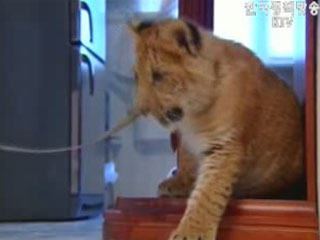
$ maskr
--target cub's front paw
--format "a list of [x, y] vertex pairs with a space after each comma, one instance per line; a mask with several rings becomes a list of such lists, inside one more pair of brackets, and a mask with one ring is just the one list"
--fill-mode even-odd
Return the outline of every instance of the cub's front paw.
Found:
[[186, 230], [188, 231], [179, 230], [177, 230], [171, 234], [171, 236], [169, 240], [215, 240], [215, 234], [212, 232], [201, 232]]

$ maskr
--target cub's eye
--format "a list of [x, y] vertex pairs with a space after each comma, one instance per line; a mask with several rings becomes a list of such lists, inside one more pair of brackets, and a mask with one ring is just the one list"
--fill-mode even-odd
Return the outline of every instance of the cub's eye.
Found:
[[158, 83], [164, 79], [164, 74], [161, 74], [161, 73], [157, 71], [153, 71], [152, 74], [153, 83], [157, 84]]

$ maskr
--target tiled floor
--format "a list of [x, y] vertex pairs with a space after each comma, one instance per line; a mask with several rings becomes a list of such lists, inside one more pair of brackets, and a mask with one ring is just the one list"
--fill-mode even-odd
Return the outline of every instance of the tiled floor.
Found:
[[30, 223], [0, 223], [0, 239], [3, 240], [44, 240], [42, 239], [51, 240], [102, 240], [102, 217], [92, 218], [94, 219], [65, 222], [52, 222]]

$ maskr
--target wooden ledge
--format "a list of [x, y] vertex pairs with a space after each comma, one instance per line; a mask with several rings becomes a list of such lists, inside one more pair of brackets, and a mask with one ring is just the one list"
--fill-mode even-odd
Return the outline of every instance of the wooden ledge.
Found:
[[[317, 217], [315, 204], [305, 201], [262, 200], [233, 200], [229, 205], [221, 224], [218, 240], [252, 240], [272, 240], [276, 239], [291, 240], [316, 240], [318, 235], [317, 226]], [[104, 215], [105, 219], [104, 228], [104, 240], [167, 240], [170, 233], [177, 225], [182, 215], [186, 205], [186, 201], [181, 199], [151, 198], [119, 198], [114, 209], [107, 210]]]

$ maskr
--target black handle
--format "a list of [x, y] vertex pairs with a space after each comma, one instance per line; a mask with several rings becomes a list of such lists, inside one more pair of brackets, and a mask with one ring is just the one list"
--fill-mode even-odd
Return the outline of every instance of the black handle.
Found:
[[89, 89], [90, 95], [93, 95], [94, 93], [94, 80], [92, 64], [89, 58], [89, 57], [84, 54], [82, 54], [81, 57], [82, 62], [86, 63], [88, 65], [89, 73]]
[[88, 13], [89, 17], [89, 21], [90, 33], [90, 41], [92, 44], [93, 40], [93, 22], [91, 10], [88, 4], [84, 2], [81, 2], [80, 6], [82, 10], [84, 10]]

